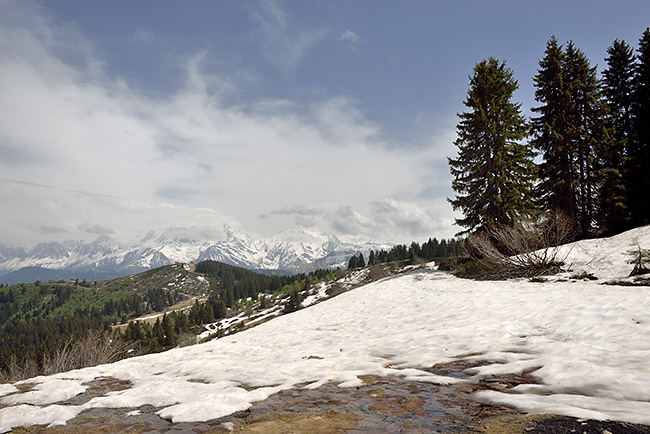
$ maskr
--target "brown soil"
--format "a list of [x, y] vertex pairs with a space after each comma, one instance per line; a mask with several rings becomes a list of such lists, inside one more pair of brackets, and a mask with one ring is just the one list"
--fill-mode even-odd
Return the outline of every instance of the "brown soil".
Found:
[[[650, 427], [616, 422], [586, 420], [550, 415], [526, 415], [511, 409], [483, 404], [470, 399], [473, 392], [488, 389], [505, 390], [518, 384], [534, 382], [529, 372], [520, 375], [484, 378], [479, 382], [447, 386], [408, 381], [395, 377], [362, 376], [363, 386], [349, 388], [341, 388], [331, 383], [313, 390], [300, 387], [278, 393], [244, 411], [219, 419], [198, 423], [172, 423], [157, 416], [158, 407], [142, 406], [137, 415], [127, 415], [132, 409], [93, 409], [82, 413], [65, 426], [51, 427], [36, 426], [14, 429], [15, 433], [73, 434], [90, 433], [229, 433], [369, 433], [475, 433], [498, 434], [530, 433], [545, 434], [582, 433], [591, 434], [628, 434], [637, 433], [650, 434]], [[66, 404], [80, 404], [110, 391], [127, 389], [130, 384], [110, 378], [101, 378], [92, 382], [86, 393], [71, 400]], [[429, 372], [461, 378], [468, 378], [465, 369], [478, 366], [480, 362], [459, 361], [430, 367]]]
[[[137, 415], [127, 415], [132, 409], [93, 409], [82, 413], [65, 426], [51, 427], [36, 426], [14, 429], [15, 433], [73, 434], [90, 433], [230, 433], [368, 433], [414, 433], [559, 434], [630, 434], [635, 433], [650, 434], [650, 427], [616, 422], [587, 420], [551, 415], [525, 415], [515, 410], [476, 402], [471, 397], [474, 392], [487, 389], [504, 390], [519, 384], [533, 382], [529, 372], [520, 375], [485, 378], [478, 382], [447, 386], [409, 381], [396, 377], [362, 376], [363, 386], [343, 389], [331, 383], [313, 390], [300, 387], [278, 393], [244, 411], [222, 418], [200, 423], [172, 423], [157, 416], [158, 408], [147, 406], [140, 407]], [[94, 380], [85, 394], [70, 400], [68, 404], [78, 404], [111, 391], [127, 389], [130, 384], [110, 378]], [[434, 366], [427, 370], [433, 373], [467, 379], [466, 369], [478, 366], [480, 362], [460, 361]]]

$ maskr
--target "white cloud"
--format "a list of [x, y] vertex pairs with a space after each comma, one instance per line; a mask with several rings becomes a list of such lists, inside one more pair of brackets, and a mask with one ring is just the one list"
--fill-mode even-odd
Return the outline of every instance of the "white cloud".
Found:
[[362, 37], [356, 33], [348, 29], [335, 39], [340, 41], [344, 41], [349, 43], [349, 47], [354, 51], [358, 51], [358, 44], [362, 42], [366, 42], [365, 38]]
[[371, 204], [374, 213], [385, 225], [388, 224], [396, 228], [400, 228], [411, 234], [415, 234], [432, 233], [435, 226], [436, 216], [430, 211], [421, 207], [414, 203], [399, 201], [391, 198], [387, 198], [380, 201], [376, 201]]
[[329, 33], [329, 29], [304, 29], [293, 23], [288, 15], [283, 9], [278, 0], [260, 0], [257, 8], [253, 9], [250, 14], [252, 19], [257, 25], [257, 30], [254, 35], [255, 39], [259, 45], [262, 52], [266, 59], [282, 73], [287, 74], [294, 70], [300, 63], [307, 51], [324, 39]]
[[[163, 96], [144, 96], [121, 79], [108, 76], [78, 33], [58, 26], [39, 15], [38, 10], [9, 2], [0, 15], [0, 169], [4, 179], [0, 197], [4, 209], [0, 219], [0, 241], [29, 245], [46, 237], [88, 237], [88, 228], [111, 228], [117, 237], [131, 237], [140, 232], [172, 226], [220, 226], [224, 223], [266, 236], [292, 225], [320, 228], [342, 234], [364, 234], [375, 239], [407, 239], [435, 226], [423, 224], [426, 216], [446, 222], [451, 211], [420, 215], [404, 206], [387, 213], [375, 204], [394, 196], [405, 202], [417, 201], [420, 208], [438, 204], [430, 198], [417, 198], [419, 191], [436, 185], [430, 165], [439, 165], [440, 156], [429, 149], [416, 147], [406, 151], [382, 138], [382, 127], [368, 120], [355, 101], [343, 95], [310, 103], [285, 99], [244, 102], [238, 99], [239, 83], [222, 75], [205, 73], [204, 65], [212, 55], [207, 50], [183, 59], [186, 76], [183, 86]], [[283, 40], [296, 32], [276, 2], [264, 2], [263, 20]], [[81, 43], [84, 61], [72, 59], [65, 53]], [[310, 215], [307, 210], [324, 210]]]
[[67, 233], [67, 230], [64, 229], [59, 227], [54, 226], [44, 225], [39, 228], [39, 232], [43, 235], [49, 235], [56, 234]]
[[212, 239], [219, 239], [223, 234], [222, 228], [225, 223], [234, 228], [242, 228], [237, 220], [205, 206], [187, 206], [165, 202], [152, 202], [108, 196], [25, 183], [18, 183], [6, 180], [0, 180], [0, 203], [7, 204], [0, 219], [0, 242], [29, 247], [41, 241], [61, 241], [67, 239], [79, 239], [90, 240], [101, 234], [110, 234], [120, 240], [128, 242], [141, 237], [152, 229], [160, 232], [171, 227], [203, 227], [207, 231], [212, 233]]
[[370, 239], [377, 239], [377, 234], [381, 234], [381, 240], [393, 243], [407, 243], [411, 241], [425, 241], [432, 236], [451, 238], [455, 232], [450, 228], [453, 218], [447, 211], [448, 207], [444, 200], [437, 200], [429, 203], [429, 209], [413, 202], [399, 201], [392, 198], [386, 198], [381, 200], [371, 202], [365, 210], [358, 211], [349, 206], [340, 208], [328, 217], [333, 228], [341, 233], [362, 235]]
[[271, 220], [285, 218], [284, 222], [293, 219], [294, 226], [308, 228], [320, 228], [326, 232], [336, 234], [345, 238], [351, 236], [368, 240], [380, 241], [392, 243], [406, 243], [412, 241], [426, 241], [429, 237], [450, 238], [455, 234], [451, 226], [454, 217], [448, 211], [449, 207], [444, 198], [427, 202], [427, 208], [413, 202], [402, 201], [391, 198], [385, 198], [368, 203], [359, 203], [355, 205], [339, 205], [331, 204], [327, 206], [312, 208], [301, 205], [286, 206], [258, 216], [259, 218]]
[[361, 37], [357, 34], [353, 32], [348, 29], [336, 39], [341, 40], [347, 40], [354, 43], [360, 41]]
[[98, 224], [93, 224], [86, 222], [79, 224], [78, 228], [82, 231], [92, 234], [107, 235], [114, 234], [114, 231], [110, 228], [106, 226]]
[[289, 215], [312, 216], [322, 216], [325, 210], [318, 208], [309, 208], [303, 205], [288, 205], [278, 209], [273, 210], [266, 214], [260, 214], [259, 218], [268, 218], [273, 215]]

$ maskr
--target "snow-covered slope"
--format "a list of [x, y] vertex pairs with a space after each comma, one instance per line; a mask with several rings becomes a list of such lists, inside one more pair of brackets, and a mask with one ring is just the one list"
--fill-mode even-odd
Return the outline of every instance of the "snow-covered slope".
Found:
[[41, 243], [29, 250], [0, 244], [0, 275], [28, 267], [38, 267], [57, 270], [110, 272], [116, 275], [132, 274], [151, 268], [178, 262], [187, 263], [210, 259], [251, 269], [289, 269], [322, 268], [345, 266], [350, 257], [360, 251], [367, 254], [370, 249], [391, 248], [384, 244], [364, 244], [343, 242], [334, 236], [315, 231], [292, 231], [282, 232], [268, 239], [256, 239], [243, 232], [236, 232], [225, 226], [226, 239], [217, 241], [206, 239], [200, 231], [189, 228], [172, 228], [159, 234], [152, 231], [130, 244], [121, 243], [107, 236], [102, 236], [91, 242], [73, 241]]
[[586, 240], [565, 245], [560, 247], [558, 257], [565, 258], [566, 265], [570, 270], [582, 271], [593, 274], [601, 279], [625, 279], [634, 267], [628, 262], [633, 258], [629, 253], [639, 248], [650, 249], [650, 225], [636, 229], [608, 238]]
[[[159, 415], [174, 422], [212, 419], [244, 409], [278, 391], [294, 387], [315, 388], [331, 380], [345, 387], [361, 385], [360, 374], [401, 376], [414, 381], [450, 383], [466, 380], [436, 376], [421, 369], [437, 364], [460, 359], [484, 360], [488, 363], [471, 371], [473, 382], [486, 375], [532, 372], [538, 383], [520, 385], [508, 390], [478, 392], [477, 399], [518, 408], [528, 412], [562, 414], [585, 418], [610, 419], [650, 424], [650, 287], [630, 287], [602, 285], [603, 278], [625, 278], [632, 269], [624, 253], [637, 245], [649, 249], [650, 226], [609, 239], [576, 243], [568, 254], [574, 272], [593, 272], [601, 281], [567, 279], [538, 283], [521, 280], [491, 282], [462, 280], [429, 267], [369, 284], [303, 310], [280, 317], [246, 331], [200, 345], [129, 359], [120, 362], [24, 381], [35, 385], [31, 391], [22, 391], [14, 385], [0, 385], [0, 405], [0, 433], [14, 426], [34, 424], [62, 424], [86, 408], [103, 407], [118, 408], [125, 413], [146, 404], [161, 408]], [[131, 381], [131, 388], [94, 398], [82, 405], [56, 405], [84, 391], [88, 382], [103, 376]]]

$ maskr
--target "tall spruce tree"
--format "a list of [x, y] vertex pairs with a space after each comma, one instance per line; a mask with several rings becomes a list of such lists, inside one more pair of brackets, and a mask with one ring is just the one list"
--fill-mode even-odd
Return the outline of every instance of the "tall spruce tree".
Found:
[[633, 111], [633, 124], [634, 136], [629, 146], [629, 162], [626, 180], [627, 187], [630, 191], [628, 202], [631, 214], [633, 225], [644, 225], [650, 223], [650, 201], [647, 194], [650, 190], [650, 28], [647, 28], [640, 39], [637, 56], [638, 60], [634, 82]]
[[537, 196], [541, 207], [546, 210], [562, 213], [571, 218], [575, 218], [577, 212], [576, 199], [574, 189], [573, 152], [572, 143], [568, 134], [568, 128], [571, 99], [566, 85], [565, 68], [565, 52], [554, 36], [547, 43], [544, 57], [539, 63], [540, 67], [537, 74], [533, 79], [536, 87], [535, 100], [542, 105], [531, 110], [539, 115], [532, 119], [532, 130], [534, 137], [531, 144], [542, 153], [543, 160], [539, 167], [539, 182], [537, 186]]
[[632, 49], [625, 41], [615, 40], [607, 50], [608, 55], [605, 59], [607, 67], [603, 72], [603, 82], [610, 114], [614, 127], [614, 139], [611, 146], [603, 149], [600, 155], [600, 164], [599, 177], [601, 181], [601, 187], [599, 193], [596, 219], [603, 235], [612, 235], [627, 229], [629, 222], [629, 214], [627, 204], [627, 190], [625, 180], [628, 172], [627, 168], [630, 158], [630, 145], [634, 139], [632, 120], [633, 90], [635, 71], [635, 57]]
[[490, 58], [477, 63], [470, 78], [470, 85], [464, 105], [470, 110], [459, 115], [460, 121], [457, 126], [458, 137], [454, 144], [458, 147], [458, 158], [448, 158], [451, 173], [454, 177], [452, 187], [457, 194], [454, 199], [448, 199], [455, 210], [462, 210], [464, 218], [456, 219], [456, 224], [466, 228], [465, 233], [496, 225], [511, 225], [520, 218], [532, 215], [535, 210], [531, 197], [535, 169], [533, 162], [534, 155], [530, 148], [521, 142], [528, 136], [528, 126], [521, 112], [521, 105], [512, 101], [513, 94], [518, 87], [512, 70], [503, 62]]
[[[604, 184], [611, 190], [621, 186], [604, 155], [610, 156], [616, 143], [613, 136], [613, 127], [602, 86], [596, 72], [596, 67], [592, 67], [587, 56], [570, 41], [565, 51], [553, 36], [547, 44], [545, 56], [540, 62], [540, 68], [534, 80], [536, 86], [535, 99], [543, 105], [532, 109], [540, 115], [533, 119], [534, 146], [542, 152], [543, 160], [540, 166], [540, 182], [538, 186], [538, 195], [545, 210], [563, 213], [575, 220], [580, 237], [586, 237], [594, 232], [597, 217], [606, 218], [604, 214], [598, 212], [600, 206], [611, 207], [616, 205], [604, 202], [601, 189]], [[600, 182], [601, 177], [607, 175], [609, 180], [605, 183]]]
[[[614, 121], [618, 142], [625, 148], [631, 139], [632, 133], [632, 118], [633, 90], [635, 71], [635, 56], [631, 47], [626, 41], [616, 39], [607, 50], [608, 55], [605, 59], [607, 67], [603, 72], [603, 79], [607, 100], [611, 115]], [[611, 161], [612, 167], [617, 167], [622, 170], [624, 165], [624, 159], [619, 157], [616, 161]], [[629, 153], [619, 150], [620, 157]]]
[[583, 52], [575, 47], [572, 41], [567, 44], [565, 63], [565, 79], [571, 102], [568, 120], [568, 136], [574, 151], [575, 189], [577, 212], [576, 218], [582, 236], [588, 236], [593, 232], [600, 187], [599, 180], [605, 169], [610, 169], [609, 162], [600, 155], [611, 155], [611, 149], [617, 147], [613, 136], [614, 130], [601, 83], [597, 76], [596, 67], [591, 67], [589, 60]]

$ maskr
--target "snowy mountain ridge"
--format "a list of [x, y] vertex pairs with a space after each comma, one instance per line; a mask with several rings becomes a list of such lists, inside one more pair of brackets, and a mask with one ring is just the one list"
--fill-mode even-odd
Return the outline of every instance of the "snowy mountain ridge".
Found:
[[291, 270], [345, 266], [349, 257], [358, 252], [366, 254], [369, 250], [391, 248], [388, 244], [363, 243], [351, 241], [342, 241], [335, 236], [309, 230], [281, 232], [269, 238], [254, 238], [246, 233], [235, 231], [225, 225], [226, 240], [205, 240], [203, 231], [192, 228], [173, 228], [158, 234], [153, 230], [128, 245], [103, 234], [92, 242], [72, 240], [40, 243], [30, 250], [0, 243], [0, 276], [27, 267], [84, 272], [100, 271], [123, 275], [178, 262], [188, 263], [206, 260], [214, 260], [250, 269]]

